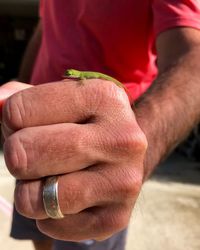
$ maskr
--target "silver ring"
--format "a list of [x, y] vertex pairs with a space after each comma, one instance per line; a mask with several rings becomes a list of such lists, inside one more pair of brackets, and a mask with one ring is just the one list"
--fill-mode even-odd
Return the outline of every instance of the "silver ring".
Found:
[[45, 183], [43, 187], [43, 202], [46, 214], [47, 214], [47, 216], [53, 219], [59, 219], [64, 218], [64, 216], [60, 209], [58, 197], [58, 176], [54, 176], [50, 177], [47, 177], [45, 181]]

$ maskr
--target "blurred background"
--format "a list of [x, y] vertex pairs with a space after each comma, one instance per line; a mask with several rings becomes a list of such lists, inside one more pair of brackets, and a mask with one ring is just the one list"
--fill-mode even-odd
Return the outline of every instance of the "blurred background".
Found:
[[38, 19], [38, 0], [0, 0], [0, 84], [2, 84], [9, 80], [17, 77], [18, 72], [21, 59], [23, 55], [24, 50], [29, 39], [34, 30], [36, 24]]
[[[145, 184], [137, 203], [131, 220], [127, 246], [127, 250], [159, 250], [164, 247], [165, 250], [180, 250], [184, 249], [191, 250], [200, 250], [200, 144], [200, 126], [196, 126], [190, 135], [170, 156], [155, 172], [149, 181]], [[12, 79], [17, 79], [20, 63], [27, 44], [34, 30], [38, 20], [38, 0], [0, 0], [0, 85]], [[16, 241], [9, 238], [9, 233], [12, 216], [12, 208], [14, 184], [14, 180], [7, 171], [4, 163], [2, 150], [0, 153], [0, 250], [7, 250], [16, 249], [24, 250], [33, 249], [30, 242], [22, 241]]]

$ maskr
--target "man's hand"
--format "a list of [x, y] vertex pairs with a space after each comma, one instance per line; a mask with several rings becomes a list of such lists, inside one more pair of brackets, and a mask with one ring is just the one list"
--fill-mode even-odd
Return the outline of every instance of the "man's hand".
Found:
[[[102, 80], [85, 80], [86, 84], [82, 85], [75, 81], [67, 81], [46, 84], [27, 89], [11, 96], [4, 104], [2, 118], [2, 128], [5, 138], [4, 153], [7, 166], [12, 175], [21, 180], [15, 189], [15, 202], [17, 210], [25, 216], [36, 219], [39, 229], [46, 234], [54, 238], [63, 240], [78, 241], [86, 239], [104, 239], [121, 230], [127, 226], [135, 202], [140, 191], [144, 176], [143, 162], [147, 144], [146, 138], [137, 123], [125, 91], [110, 82]], [[61, 210], [66, 218], [59, 220], [48, 219], [45, 213], [42, 198], [43, 182], [46, 176], [59, 175], [59, 199]]]

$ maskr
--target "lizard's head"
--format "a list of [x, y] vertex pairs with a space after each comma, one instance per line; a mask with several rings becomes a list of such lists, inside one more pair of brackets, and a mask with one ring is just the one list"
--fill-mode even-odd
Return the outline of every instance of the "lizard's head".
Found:
[[80, 71], [73, 69], [68, 69], [67, 71], [66, 69], [65, 76], [67, 76], [73, 78], [73, 77], [76, 78], [79, 76]]

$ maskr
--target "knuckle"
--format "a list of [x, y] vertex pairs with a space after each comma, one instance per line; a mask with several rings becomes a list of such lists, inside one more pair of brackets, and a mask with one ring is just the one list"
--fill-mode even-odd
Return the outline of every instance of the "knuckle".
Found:
[[127, 211], [123, 211], [122, 209], [121, 213], [120, 213], [115, 216], [114, 225], [114, 226], [117, 231], [121, 231], [122, 229], [126, 228], [129, 222], [130, 216], [128, 212]]
[[108, 235], [113, 234], [117, 232], [122, 230], [123, 229], [128, 226], [130, 216], [128, 212], [126, 210], [119, 208], [121, 209], [117, 209], [113, 212], [109, 214], [109, 219], [108, 216], [105, 216], [103, 220], [100, 222], [102, 231], [103, 232]]
[[118, 192], [122, 198], [123, 203], [126, 204], [127, 204], [128, 201], [128, 206], [131, 202], [131, 205], [133, 205], [132, 203], [135, 201], [141, 189], [142, 185], [142, 173], [139, 174], [139, 171], [135, 172], [137, 171], [133, 169], [130, 171], [124, 170], [125, 173], [122, 173], [121, 176], [120, 184], [118, 190]]
[[[101, 111], [102, 107], [104, 109], [110, 107], [110, 102], [118, 108], [125, 105], [129, 104], [128, 98], [127, 95], [123, 89], [123, 88], [118, 87], [115, 83], [107, 80], [99, 79], [93, 79], [89, 85], [86, 94], [89, 107], [90, 105], [93, 111], [94, 107], [97, 109], [99, 108]], [[92, 96], [93, 98], [90, 97]]]
[[114, 83], [110, 81], [103, 81], [103, 88], [101, 88], [104, 93], [102, 93], [105, 97], [107, 101], [108, 99], [108, 97], [112, 100], [113, 104], [117, 105], [117, 104], [121, 106], [126, 104], [130, 102], [127, 102], [128, 98], [126, 93], [125, 93], [124, 89], [119, 87]]
[[147, 149], [148, 145], [147, 139], [145, 135], [142, 131], [139, 131], [137, 134], [137, 141], [136, 139], [137, 143], [137, 150], [142, 153], [145, 153]]
[[24, 215], [27, 208], [27, 194], [26, 190], [27, 191], [23, 184], [17, 184], [15, 190], [14, 196], [15, 204], [16, 209], [19, 213]]
[[14, 133], [14, 131], [6, 126], [6, 124], [2, 122], [1, 127], [2, 137], [3, 135], [4, 140]]
[[123, 209], [121, 215], [117, 216], [119, 217], [119, 221], [117, 223], [118, 231], [120, 231], [128, 226], [130, 219], [130, 215], [132, 214], [128, 211], [125, 211]]
[[122, 195], [120, 196], [123, 197], [123, 201], [126, 201], [135, 198], [136, 194], [136, 191], [134, 186], [134, 182], [132, 179], [131, 181], [126, 179], [126, 180], [123, 181], [123, 183], [124, 185], [120, 187], [120, 192], [118, 192]]
[[31, 218], [35, 218], [36, 216], [36, 210], [37, 212], [36, 206], [33, 201], [33, 197], [36, 195], [33, 196], [32, 191], [31, 193], [31, 188], [29, 184], [25, 182], [19, 182], [21, 183], [16, 185], [14, 197], [15, 197], [15, 206], [17, 211], [24, 216]]
[[14, 134], [5, 140], [4, 147], [4, 156], [6, 164], [8, 168], [8, 169], [12, 175], [20, 179], [23, 178], [25, 173], [27, 169], [27, 157], [26, 152], [23, 147], [23, 144], [20, 140], [18, 134]]
[[122, 139], [121, 142], [119, 139], [119, 142], [124, 149], [124, 152], [128, 153], [128, 155], [133, 156], [135, 156], [135, 154], [142, 154], [142, 155], [146, 152], [147, 146], [147, 141], [146, 137], [143, 132], [139, 130], [139, 132], [137, 128], [130, 128], [132, 129], [128, 129], [121, 135]]
[[2, 119], [8, 128], [15, 130], [17, 130], [23, 127], [24, 125], [25, 110], [23, 98], [23, 93], [21, 92], [19, 92], [8, 98], [3, 107]]

